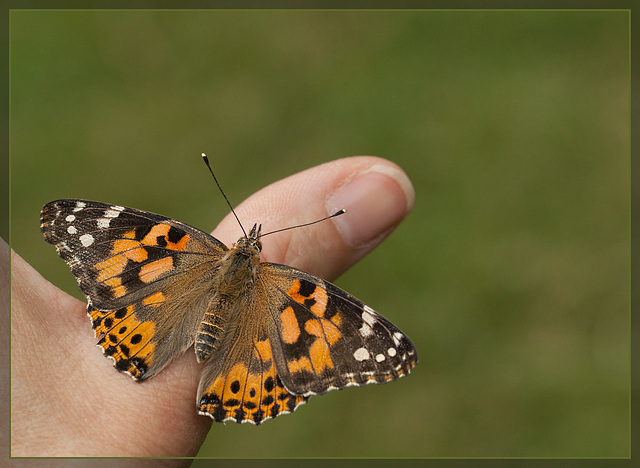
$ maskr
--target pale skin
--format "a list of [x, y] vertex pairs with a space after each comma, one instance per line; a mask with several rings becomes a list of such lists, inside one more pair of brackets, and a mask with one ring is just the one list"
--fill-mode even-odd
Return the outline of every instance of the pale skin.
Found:
[[[192, 457], [196, 455], [212, 424], [212, 419], [197, 414], [195, 400], [202, 364], [198, 364], [192, 347], [156, 376], [139, 385], [127, 375], [117, 372], [97, 347], [86, 311], [86, 304], [59, 289], [44, 278], [16, 253], [11, 250], [11, 455], [33, 457], [69, 456], [82, 457]], [[309, 169], [272, 184], [256, 193], [235, 209], [247, 229], [255, 222], [263, 223], [263, 232], [319, 219], [344, 207], [348, 213], [315, 225], [275, 234], [264, 239], [261, 260], [291, 265], [332, 281], [381, 243], [408, 214], [413, 205], [414, 191], [406, 174], [391, 161], [369, 156], [359, 156], [338, 160]], [[229, 213], [211, 234], [229, 246], [239, 239], [242, 233], [234, 217]], [[6, 268], [8, 249], [3, 241], [1, 246], [3, 285], [8, 283]], [[140, 465], [140, 460], [113, 460], [111, 465]], [[163, 460], [170, 465], [188, 465], [190, 460]], [[4, 310], [8, 309], [8, 297], [0, 295]], [[0, 323], [7, 330], [7, 313]], [[157, 466], [160, 460], [147, 460]], [[277, 418], [293, 418], [295, 414]]]

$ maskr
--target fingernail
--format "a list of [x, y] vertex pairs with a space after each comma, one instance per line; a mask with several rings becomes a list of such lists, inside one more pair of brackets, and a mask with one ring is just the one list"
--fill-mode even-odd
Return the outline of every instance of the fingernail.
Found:
[[376, 165], [349, 180], [334, 193], [327, 201], [327, 209], [329, 213], [344, 209], [348, 212], [333, 219], [338, 230], [347, 244], [353, 247], [359, 247], [376, 239], [385, 237], [391, 229], [403, 219], [412, 207], [414, 199], [414, 190], [405, 173], [394, 167], [382, 165]]

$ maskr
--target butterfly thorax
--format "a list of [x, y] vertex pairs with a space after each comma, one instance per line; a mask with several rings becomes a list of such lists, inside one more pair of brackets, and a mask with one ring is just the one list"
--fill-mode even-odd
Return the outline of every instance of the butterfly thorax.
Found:
[[259, 254], [261, 249], [261, 244], [259, 240], [259, 230], [254, 226], [249, 235], [241, 238], [226, 253], [218, 263], [214, 283], [212, 289], [214, 293], [211, 301], [204, 315], [197, 332], [195, 343], [195, 350], [198, 362], [202, 362], [207, 359], [216, 348], [216, 346], [223, 335], [231, 312], [234, 306], [242, 303], [242, 297], [250, 293], [260, 268]]
[[243, 238], [230, 249], [223, 258], [219, 261], [215, 287], [216, 295], [222, 299], [227, 300], [236, 300], [246, 293], [248, 289], [252, 287], [260, 263], [259, 256], [259, 249], [254, 245], [246, 242], [247, 238]]

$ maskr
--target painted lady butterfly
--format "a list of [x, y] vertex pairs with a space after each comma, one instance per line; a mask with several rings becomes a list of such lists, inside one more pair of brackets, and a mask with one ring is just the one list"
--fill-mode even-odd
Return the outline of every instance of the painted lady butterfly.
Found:
[[220, 422], [229, 420], [259, 424], [265, 420], [290, 412], [313, 396], [344, 387], [387, 382], [408, 374], [417, 361], [417, 352], [410, 340], [393, 324], [356, 298], [332, 284], [303, 271], [284, 265], [260, 262], [261, 228], [256, 225], [230, 249], [211, 235], [173, 219], [140, 210], [86, 200], [64, 199], [48, 203], [41, 211], [41, 228], [47, 242], [55, 245], [59, 254], [69, 265], [88, 301], [87, 311], [104, 354], [112, 358], [117, 369], [140, 381], [150, 378], [193, 344], [198, 362], [204, 363], [196, 402], [198, 412]]

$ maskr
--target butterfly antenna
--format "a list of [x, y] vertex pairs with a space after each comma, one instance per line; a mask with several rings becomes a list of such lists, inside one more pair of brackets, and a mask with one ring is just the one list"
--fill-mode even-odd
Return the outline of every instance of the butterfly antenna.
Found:
[[307, 223], [292, 226], [272, 231], [261, 235], [260, 237], [288, 230], [307, 226], [315, 224], [335, 217], [346, 213], [346, 209], [342, 209], [331, 215], [315, 221]]
[[246, 232], [243, 226], [233, 208], [233, 207], [227, 197], [218, 181], [211, 167], [208, 159], [205, 153], [202, 153], [202, 157], [210, 172], [213, 177], [216, 184], [228, 205], [231, 211], [236, 219], [242, 230], [245, 238], [247, 236]]

